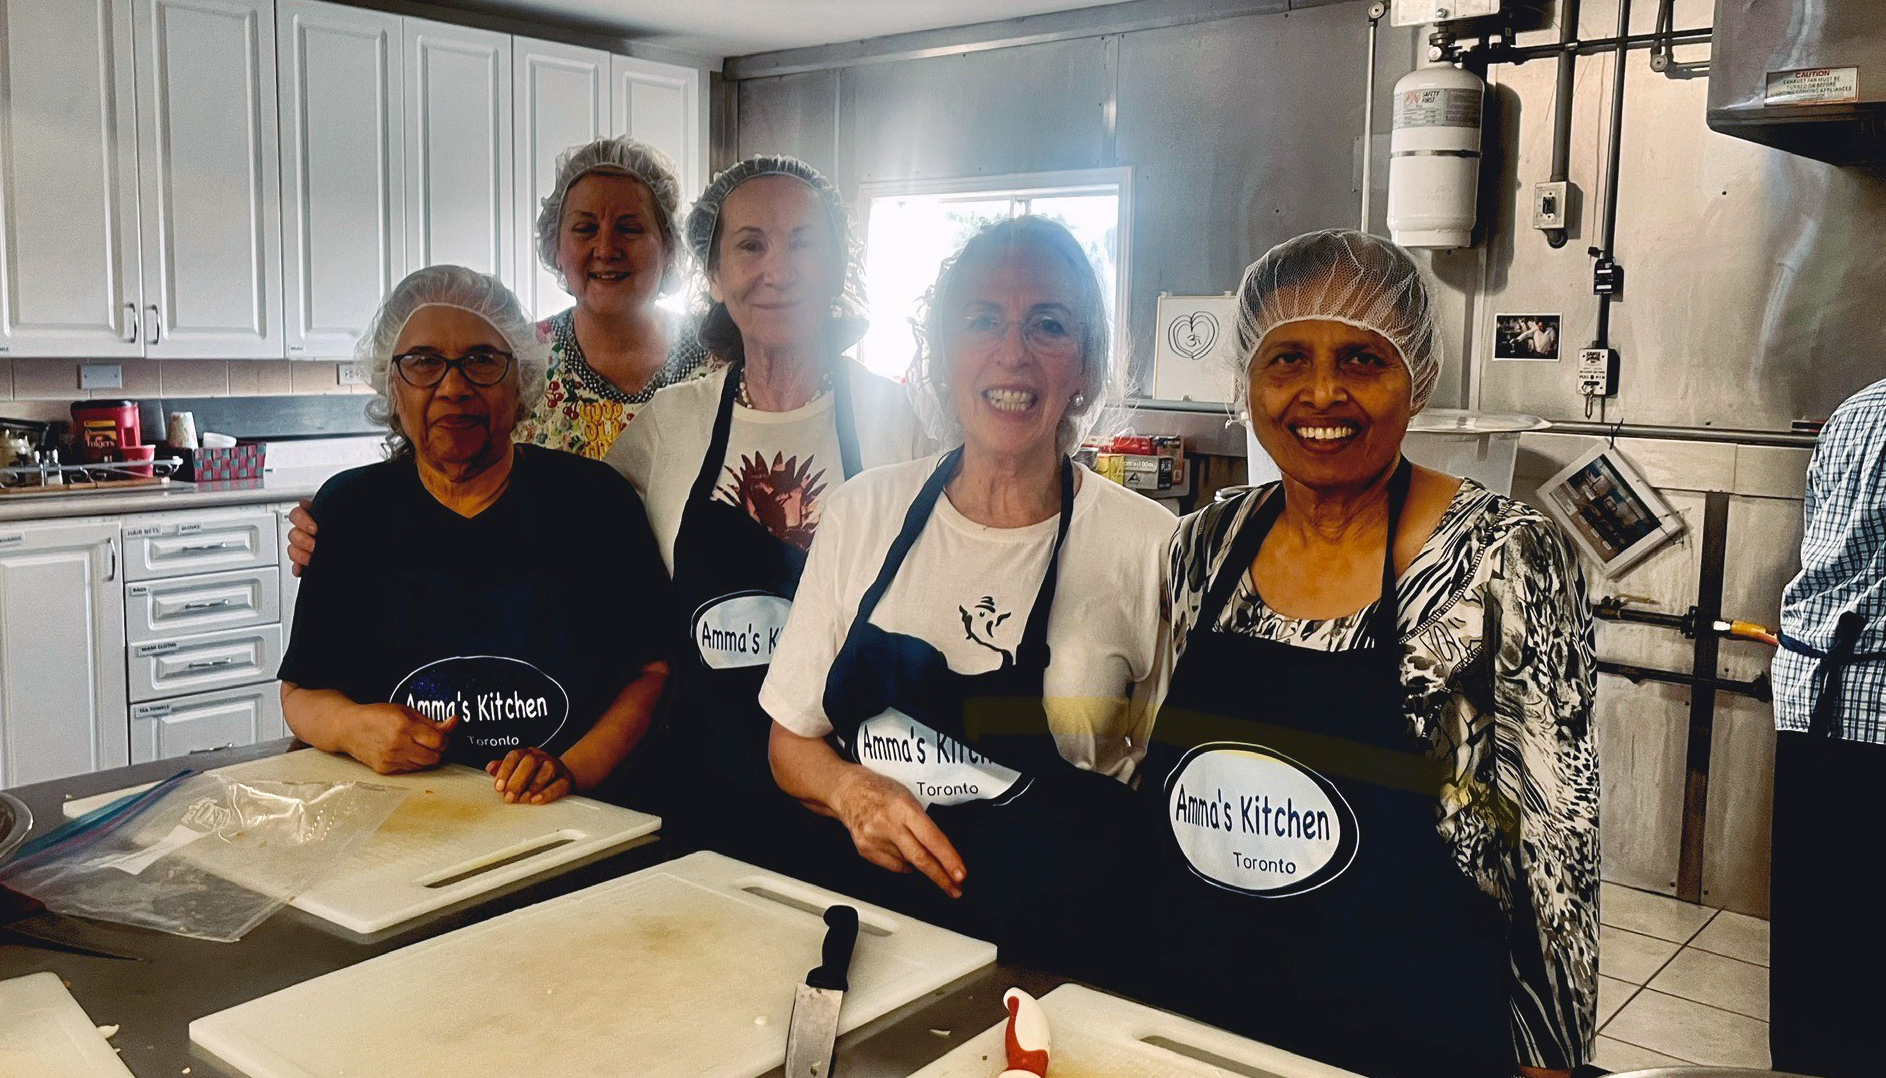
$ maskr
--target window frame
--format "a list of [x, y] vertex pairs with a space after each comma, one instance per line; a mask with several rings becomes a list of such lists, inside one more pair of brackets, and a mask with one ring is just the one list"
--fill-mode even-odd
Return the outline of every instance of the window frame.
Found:
[[951, 196], [970, 198], [1002, 195], [1014, 199], [1114, 193], [1118, 197], [1117, 256], [1112, 335], [1112, 378], [1114, 393], [1122, 398], [1130, 391], [1131, 337], [1128, 328], [1130, 300], [1133, 205], [1133, 170], [1129, 166], [1099, 168], [860, 182], [857, 201], [867, 261], [871, 238], [869, 232], [873, 202], [882, 198]]

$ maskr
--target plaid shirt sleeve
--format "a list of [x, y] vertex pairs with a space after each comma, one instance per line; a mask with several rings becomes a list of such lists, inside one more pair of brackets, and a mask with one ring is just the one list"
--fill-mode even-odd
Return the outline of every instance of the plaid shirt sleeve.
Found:
[[[1836, 409], [1816, 443], [1808, 475], [1801, 571], [1784, 591], [1781, 630], [1790, 642], [1778, 651], [1773, 666], [1776, 724], [1783, 731], [1804, 731], [1824, 678], [1817, 654], [1833, 646], [1835, 624], [1844, 611], [1858, 611], [1867, 623], [1854, 650], [1859, 654], [1886, 652], [1886, 379], [1865, 388]], [[1875, 658], [1857, 661], [1844, 673], [1841, 724], [1844, 738], [1886, 745], [1886, 660]]]

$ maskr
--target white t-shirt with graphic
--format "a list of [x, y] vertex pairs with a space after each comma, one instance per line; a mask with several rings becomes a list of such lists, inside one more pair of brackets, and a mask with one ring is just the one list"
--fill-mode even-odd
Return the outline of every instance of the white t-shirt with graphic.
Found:
[[[818, 525], [823, 503], [845, 480], [834, 414], [836, 396], [829, 391], [799, 410], [775, 413], [734, 406], [727, 453], [715, 482], [715, 497], [730, 504], [743, 505], [778, 538], [806, 549]], [[605, 460], [629, 479], [642, 497], [658, 546], [671, 573], [680, 520], [708, 447], [727, 372], [724, 367], [707, 375], [659, 390], [617, 438]], [[848, 375], [862, 469], [913, 459], [931, 448], [902, 387], [846, 358], [841, 365]]]
[[[1051, 663], [1045, 677], [1046, 709], [1062, 757], [1079, 766], [1128, 780], [1143, 754], [1159, 686], [1153, 683], [1162, 623], [1162, 562], [1176, 519], [1161, 505], [1077, 466], [1078, 488], [1048, 629]], [[1049, 561], [1060, 517], [1022, 528], [998, 529], [975, 524], [942, 498], [870, 621], [883, 630], [921, 638], [937, 648], [955, 673], [989, 673], [1015, 654]], [[932, 457], [864, 472], [826, 501], [818, 538], [811, 549], [793, 609], [758, 701], [779, 724], [804, 737], [823, 737], [833, 730], [822, 704], [827, 674], [903, 523], [906, 512], [941, 457]], [[910, 735], [915, 720], [891, 712], [862, 731], [856, 748], [879, 771], [903, 779], [931, 762], [940, 748], [950, 762], [1002, 784], [1003, 768], [976, 757], [957, 758], [961, 746], [938, 745], [931, 730]], [[918, 792], [925, 803], [964, 800], [952, 780], [947, 791]]]

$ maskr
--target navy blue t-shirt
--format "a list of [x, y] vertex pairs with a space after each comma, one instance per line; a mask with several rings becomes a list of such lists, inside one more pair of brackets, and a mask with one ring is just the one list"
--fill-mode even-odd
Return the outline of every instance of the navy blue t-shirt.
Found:
[[648, 662], [671, 657], [675, 644], [670, 582], [633, 486], [607, 465], [560, 451], [518, 444], [508, 487], [493, 504], [468, 519], [443, 506], [422, 484], [411, 456], [342, 472], [325, 483], [310, 508], [319, 526], [316, 552], [303, 574], [293, 629], [279, 677], [304, 688], [337, 690], [361, 704], [398, 699], [435, 718], [456, 712], [462, 718], [447, 758], [475, 765], [532, 743], [560, 753], [581, 737]]

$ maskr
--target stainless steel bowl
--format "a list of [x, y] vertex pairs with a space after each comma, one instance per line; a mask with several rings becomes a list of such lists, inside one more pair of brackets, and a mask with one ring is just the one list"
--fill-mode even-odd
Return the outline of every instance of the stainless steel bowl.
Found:
[[24, 843], [33, 823], [32, 814], [22, 802], [8, 794], [0, 791], [0, 864], [5, 864], [18, 847]]

